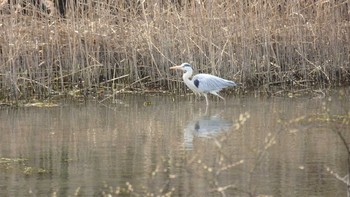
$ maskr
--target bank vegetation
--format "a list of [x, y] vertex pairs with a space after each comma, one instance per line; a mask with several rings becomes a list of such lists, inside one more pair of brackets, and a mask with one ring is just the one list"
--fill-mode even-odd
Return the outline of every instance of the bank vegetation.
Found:
[[91, 1], [76, 0], [67, 2], [64, 15], [48, 5], [21, 4], [11, 3], [2, 3], [0, 19], [0, 99], [11, 100], [36, 98], [43, 99], [55, 95], [78, 94], [94, 96], [113, 92], [132, 91], [148, 91], [187, 92], [179, 73], [169, 71], [170, 66], [184, 62], [190, 62], [197, 72], [209, 73], [242, 83], [241, 89], [262, 88], [269, 92], [275, 87], [286, 90], [311, 88], [315, 86], [328, 87], [347, 85], [350, 81], [350, 32], [349, 1], [345, 0], [302, 0], [298, 1], [250, 0], [240, 1], [220, 0], [214, 1], [196, 0], [160, 1], [156, 0], [138, 1], [95, 0]]

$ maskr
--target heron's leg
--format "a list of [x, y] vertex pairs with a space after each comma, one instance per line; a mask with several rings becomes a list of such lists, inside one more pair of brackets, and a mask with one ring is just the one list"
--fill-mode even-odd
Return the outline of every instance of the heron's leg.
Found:
[[200, 100], [201, 94], [197, 92], [195, 92], [195, 96], [196, 100]]
[[196, 101], [200, 99], [201, 94], [197, 92], [193, 91], [195, 99], [194, 97], [194, 101]]
[[208, 94], [204, 93], [203, 94], [206, 100], [206, 104], [208, 107], [209, 103], [208, 100], [207, 95]]
[[216, 92], [209, 92], [212, 94], [219, 97], [220, 98], [225, 101], [225, 99]]
[[226, 105], [226, 102], [225, 98], [224, 98], [221, 96], [216, 92], [209, 92], [212, 94], [216, 96], [217, 96], [223, 100]]

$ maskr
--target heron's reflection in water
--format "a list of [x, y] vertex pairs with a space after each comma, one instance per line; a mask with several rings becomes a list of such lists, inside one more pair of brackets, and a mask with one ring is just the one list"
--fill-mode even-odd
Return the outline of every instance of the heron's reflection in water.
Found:
[[193, 148], [193, 140], [196, 138], [212, 138], [222, 133], [229, 131], [233, 124], [233, 120], [228, 120], [223, 118], [218, 115], [204, 115], [192, 121], [185, 127], [184, 132], [184, 148], [187, 150], [192, 150]]

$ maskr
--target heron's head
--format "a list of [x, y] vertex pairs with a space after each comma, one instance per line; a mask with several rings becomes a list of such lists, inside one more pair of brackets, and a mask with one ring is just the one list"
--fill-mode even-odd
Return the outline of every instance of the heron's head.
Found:
[[177, 69], [187, 72], [188, 71], [192, 71], [193, 70], [191, 65], [188, 63], [182, 63], [181, 65], [170, 67], [170, 69]]

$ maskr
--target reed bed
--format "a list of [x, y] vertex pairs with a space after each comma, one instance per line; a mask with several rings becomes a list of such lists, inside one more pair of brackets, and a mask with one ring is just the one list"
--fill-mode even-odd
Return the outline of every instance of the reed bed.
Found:
[[129, 90], [134, 91], [187, 91], [178, 74], [168, 70], [170, 66], [184, 62], [191, 62], [197, 72], [204, 72], [213, 74], [242, 83], [244, 88], [264, 87], [268, 89], [277, 86], [283, 89], [308, 88], [315, 86], [333, 86], [350, 84], [350, 33], [349, 2], [345, 0], [284, 1], [260, 0], [231, 1], [227, 0], [207, 1], [195, 0], [163, 1], [151, 0], [147, 1], [81, 0], [67, 2], [65, 16], [61, 16], [47, 0], [42, 2], [46, 6], [36, 6], [29, 3], [25, 5], [1, 3], [0, 28], [0, 99], [14, 100], [18, 99], [45, 98], [72, 92], [85, 95], [95, 95], [109, 91]]

